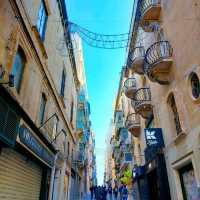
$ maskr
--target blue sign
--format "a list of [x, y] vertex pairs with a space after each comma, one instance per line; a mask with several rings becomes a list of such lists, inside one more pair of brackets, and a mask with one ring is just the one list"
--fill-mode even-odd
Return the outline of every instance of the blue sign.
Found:
[[145, 133], [145, 135], [147, 147], [157, 147], [161, 148], [164, 147], [164, 143], [163, 138], [162, 129], [160, 128], [146, 128], [148, 129], [144, 129]]
[[131, 162], [132, 160], [132, 153], [125, 153], [124, 157], [126, 162]]
[[20, 128], [19, 135], [20, 141], [29, 148], [29, 149], [52, 167], [53, 167], [54, 163], [54, 157], [53, 153], [52, 153], [46, 149], [42, 143], [32, 134], [30, 130], [23, 125]]

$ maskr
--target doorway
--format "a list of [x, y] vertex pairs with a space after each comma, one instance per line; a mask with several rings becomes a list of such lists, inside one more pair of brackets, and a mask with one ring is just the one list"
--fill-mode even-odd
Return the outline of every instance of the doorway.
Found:
[[158, 197], [160, 197], [159, 193], [160, 193], [157, 175], [157, 170], [155, 169], [153, 170], [147, 174], [148, 185], [149, 187], [149, 192], [150, 200], [160, 200], [160, 198]]

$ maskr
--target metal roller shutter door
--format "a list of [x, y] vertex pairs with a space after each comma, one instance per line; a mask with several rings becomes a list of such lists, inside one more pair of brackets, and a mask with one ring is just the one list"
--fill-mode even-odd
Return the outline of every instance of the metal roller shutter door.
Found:
[[7, 148], [3, 148], [1, 153], [0, 156], [0, 200], [39, 200], [41, 183], [42, 171], [42, 169], [32, 161], [28, 160], [22, 155], [18, 153], [13, 150]]

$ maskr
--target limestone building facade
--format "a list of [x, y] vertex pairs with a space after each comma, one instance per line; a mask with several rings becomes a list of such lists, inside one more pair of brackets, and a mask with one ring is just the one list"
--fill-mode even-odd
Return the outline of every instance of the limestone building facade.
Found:
[[[194, 0], [190, 1], [183, 1], [177, 0], [173, 1], [161, 0], [153, 1], [143, 0], [141, 1], [135, 1], [130, 29], [131, 37], [127, 54], [127, 60], [122, 79], [120, 81], [120, 85], [123, 85], [123, 79], [129, 83], [127, 88], [124, 93], [131, 102], [131, 106], [135, 114], [140, 116], [138, 121], [136, 116], [128, 118], [130, 123], [126, 123], [127, 127], [134, 137], [134, 157], [139, 159], [133, 167], [133, 195], [138, 199], [176, 199], [181, 200], [200, 199], [199, 180], [199, 119], [199, 56], [198, 38], [199, 26], [199, 2]], [[123, 109], [124, 114], [128, 112]], [[131, 83], [131, 78], [135, 84]]]

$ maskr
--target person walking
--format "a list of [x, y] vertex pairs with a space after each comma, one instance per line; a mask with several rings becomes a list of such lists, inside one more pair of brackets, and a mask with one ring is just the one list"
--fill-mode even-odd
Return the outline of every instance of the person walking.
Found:
[[128, 200], [128, 190], [126, 185], [123, 185], [122, 192], [122, 200]]
[[107, 190], [106, 186], [103, 186], [103, 200], [106, 200], [107, 198]]
[[94, 188], [94, 199], [97, 200], [97, 185], [95, 185]]
[[90, 188], [91, 200], [93, 200], [94, 194], [94, 187], [92, 185]]
[[97, 200], [101, 200], [101, 188], [102, 187], [98, 186], [97, 191]]
[[112, 188], [110, 184], [108, 188], [109, 200], [112, 200]]
[[120, 200], [122, 200], [122, 195], [123, 185], [120, 185], [119, 190]]
[[118, 187], [116, 185], [113, 190], [113, 192], [115, 200], [117, 200], [118, 196]]

